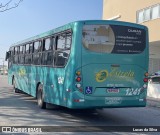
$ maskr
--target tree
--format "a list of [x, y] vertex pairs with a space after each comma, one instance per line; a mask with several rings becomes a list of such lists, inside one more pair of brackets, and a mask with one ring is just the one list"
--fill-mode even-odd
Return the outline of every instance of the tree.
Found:
[[[18, 7], [19, 5], [23, 0], [10, 0], [5, 3], [0, 2], [0, 12], [4, 12], [11, 9]], [[3, 0], [3, 1], [4, 1], [5, 0]]]

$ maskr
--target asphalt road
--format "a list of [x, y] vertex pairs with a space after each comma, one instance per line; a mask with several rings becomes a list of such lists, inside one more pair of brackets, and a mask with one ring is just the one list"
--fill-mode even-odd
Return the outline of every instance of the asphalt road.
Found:
[[147, 106], [148, 107], [140, 108], [115, 108], [111, 109], [111, 108], [100, 110], [73, 110], [61, 107], [59, 107], [49, 106], [49, 109], [43, 110], [39, 108], [38, 108], [36, 100], [32, 97], [26, 94], [18, 93], [18, 94], [13, 92], [13, 90], [12, 86], [8, 85], [7, 80], [7, 76], [2, 76], [1, 74], [0, 79], [0, 126], [63, 126], [77, 126], [86, 126], [86, 127], [90, 125], [93, 126], [159, 126], [160, 124], [160, 108]]

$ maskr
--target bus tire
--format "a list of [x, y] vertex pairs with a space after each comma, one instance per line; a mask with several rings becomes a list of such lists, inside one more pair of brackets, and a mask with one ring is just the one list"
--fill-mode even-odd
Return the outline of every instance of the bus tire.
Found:
[[13, 79], [13, 87], [14, 93], [19, 93], [18, 87], [17, 89], [16, 87], [16, 82], [14, 78]]
[[46, 109], [46, 102], [44, 102], [44, 96], [43, 89], [43, 85], [41, 84], [38, 85], [37, 96], [37, 101], [39, 108], [44, 109]]

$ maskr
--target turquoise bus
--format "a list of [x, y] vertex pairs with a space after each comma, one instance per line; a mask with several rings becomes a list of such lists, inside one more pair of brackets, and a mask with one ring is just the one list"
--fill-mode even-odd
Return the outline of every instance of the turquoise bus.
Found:
[[36, 98], [40, 108], [46, 108], [46, 104], [49, 103], [75, 109], [119, 107], [144, 107], [146, 104], [146, 100], [148, 79], [148, 61], [149, 57], [148, 36], [148, 31], [146, 27], [141, 25], [125, 22], [101, 20], [90, 20], [86, 21], [80, 21], [74, 22], [22, 41], [12, 45], [6, 55], [6, 59], [8, 59], [8, 76], [9, 84], [13, 84], [15, 92], [22, 91]]

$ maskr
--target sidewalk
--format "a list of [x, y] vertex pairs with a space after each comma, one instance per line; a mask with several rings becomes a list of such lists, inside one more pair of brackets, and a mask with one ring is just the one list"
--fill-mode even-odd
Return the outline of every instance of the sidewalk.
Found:
[[147, 106], [155, 107], [160, 108], [160, 99], [157, 98], [147, 97]]

